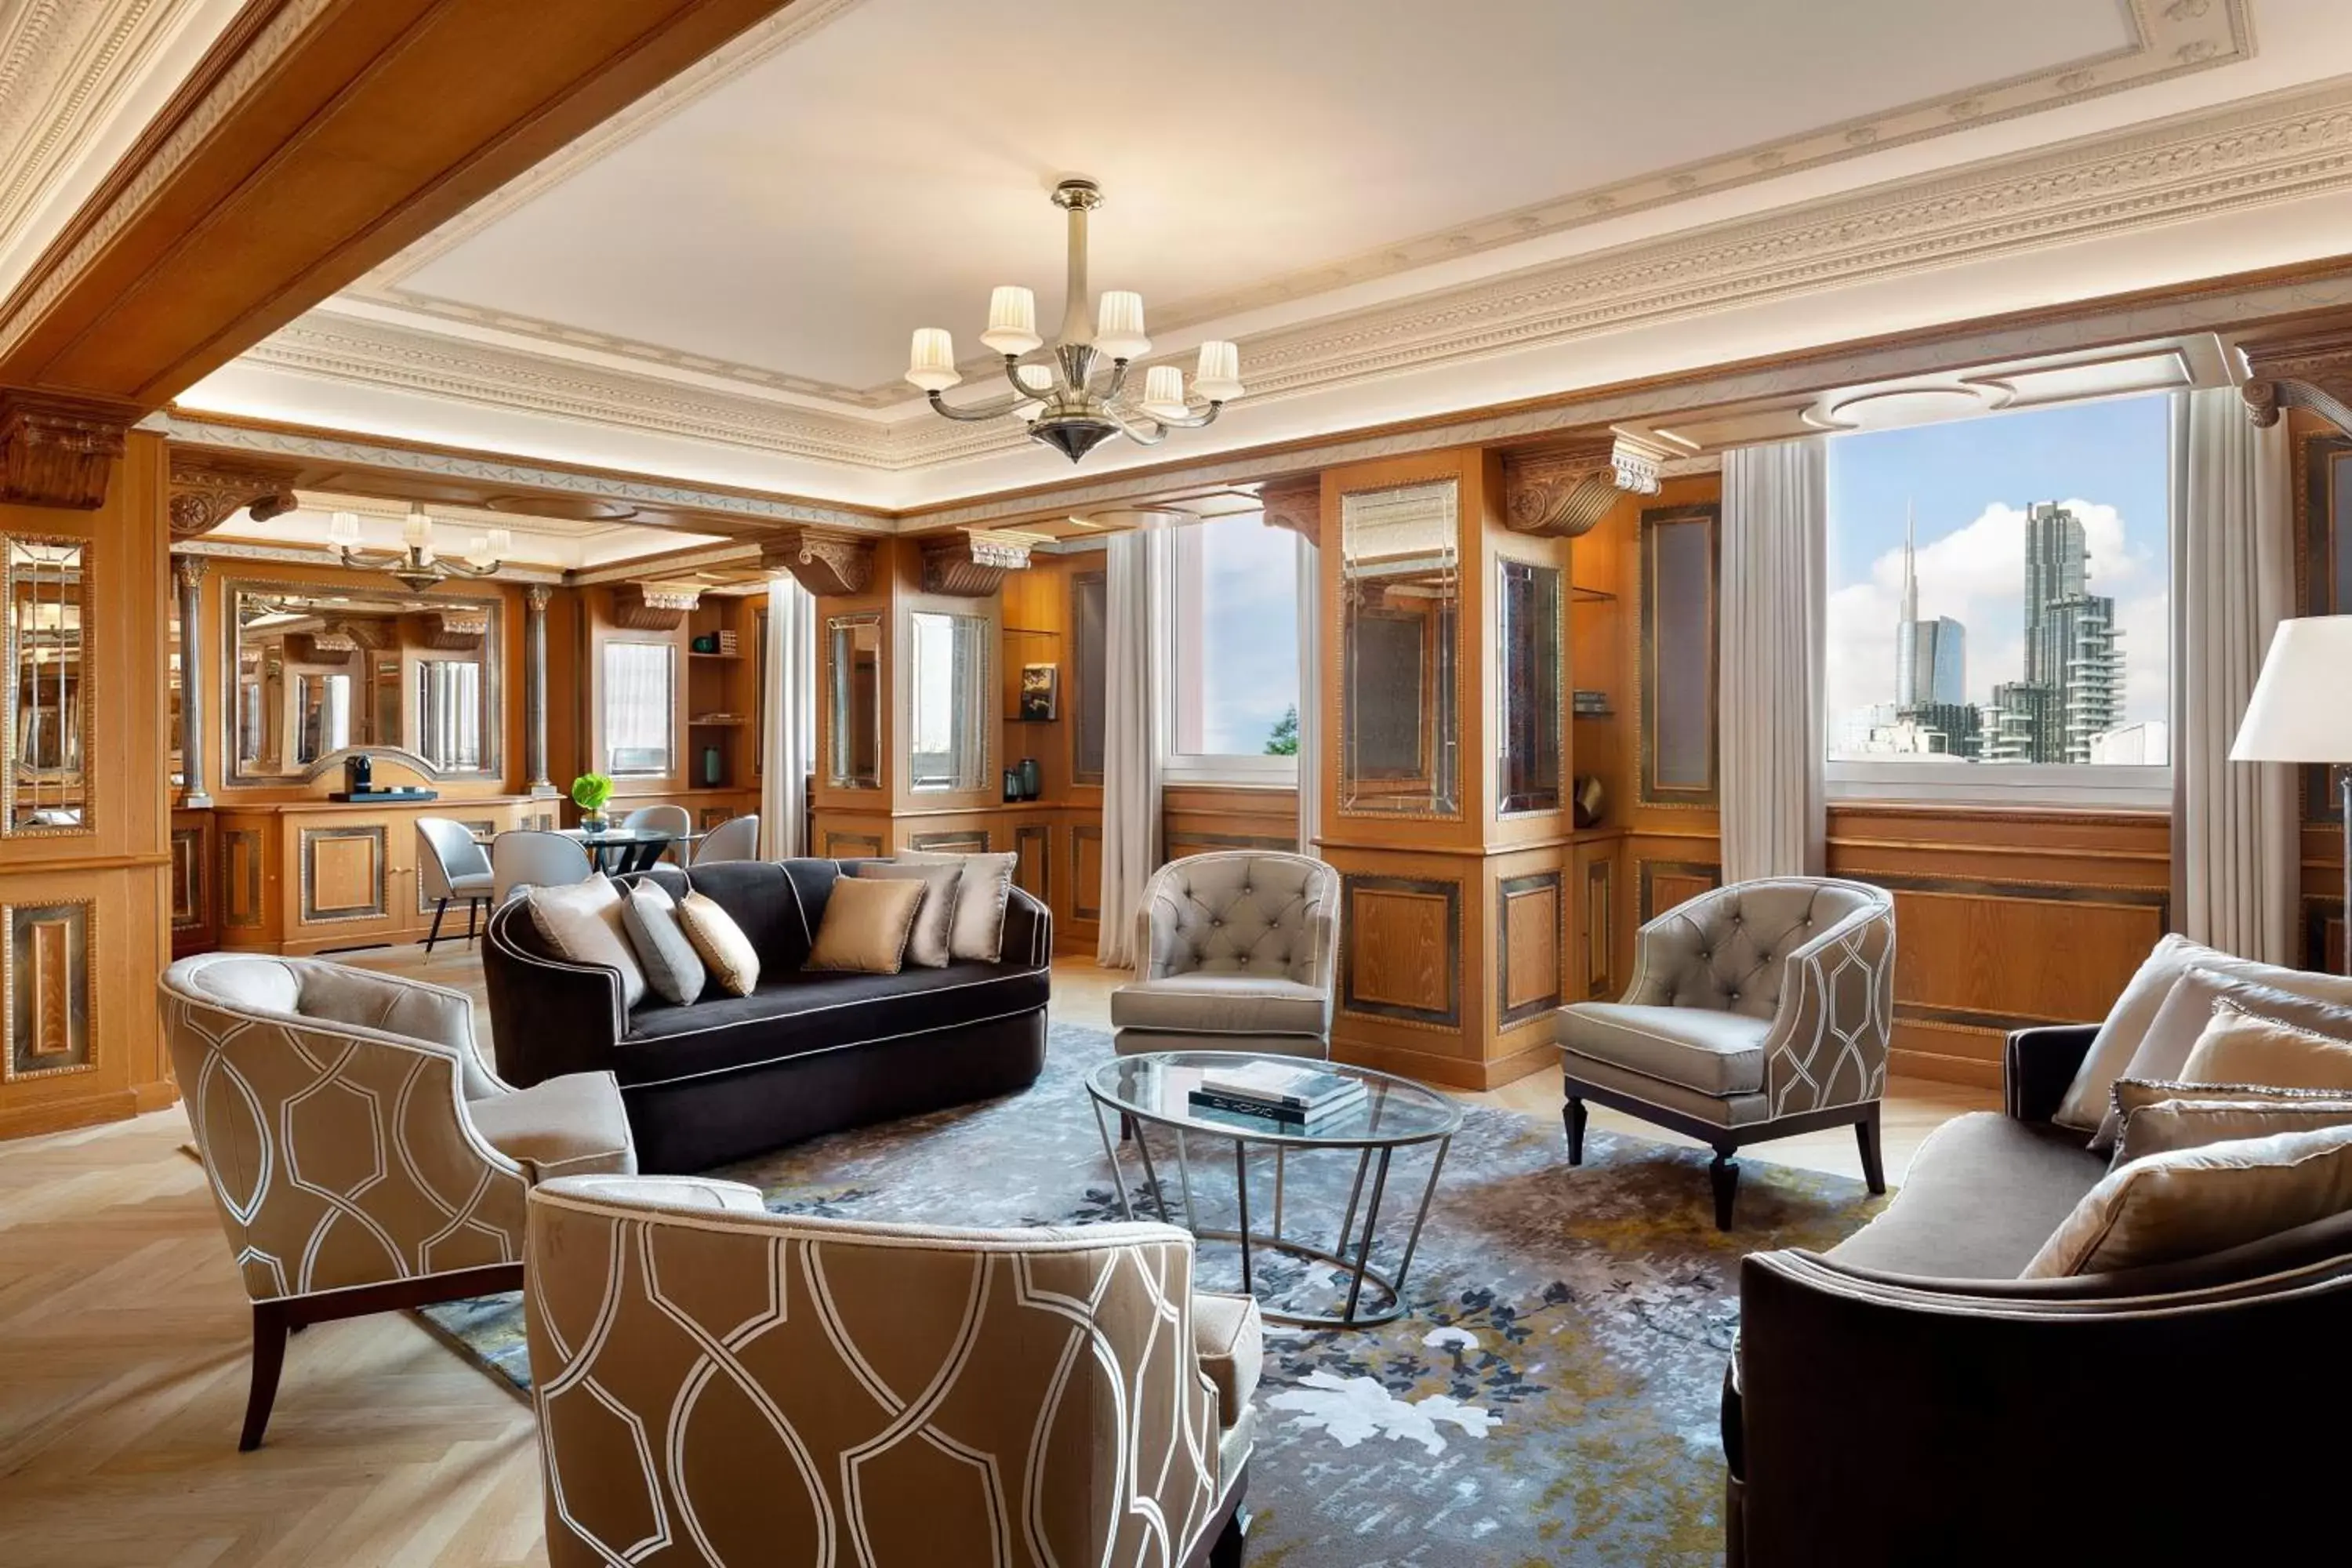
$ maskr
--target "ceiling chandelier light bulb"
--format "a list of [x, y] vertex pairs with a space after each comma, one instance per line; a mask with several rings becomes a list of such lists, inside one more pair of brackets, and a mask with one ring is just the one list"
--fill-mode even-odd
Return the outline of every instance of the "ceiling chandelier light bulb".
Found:
[[511, 548], [511, 532], [505, 528], [492, 529], [485, 535], [473, 535], [466, 560], [478, 567], [493, 567], [502, 563]]
[[1163, 422], [1185, 417], [1191, 412], [1184, 395], [1182, 372], [1173, 365], [1155, 365], [1147, 372], [1144, 395], [1139, 405], [1144, 412]]
[[1018, 286], [999, 286], [992, 290], [988, 330], [981, 335], [981, 342], [997, 353], [1016, 358], [1038, 348], [1043, 341], [1036, 331], [1034, 293], [1029, 289]]
[[404, 523], [403, 535], [404, 542], [410, 547], [423, 549], [429, 559], [431, 552], [432, 526], [430, 519], [420, 505], [413, 505]]
[[361, 536], [361, 523], [357, 513], [347, 510], [337, 510], [330, 515], [328, 535], [331, 543], [340, 548], [357, 544]]
[[959, 384], [962, 378], [955, 367], [952, 336], [947, 330], [923, 327], [913, 331], [909, 366], [904, 379], [928, 393], [943, 391]]
[[1100, 295], [1095, 348], [1116, 362], [1136, 360], [1150, 352], [1150, 339], [1145, 335], [1143, 301], [1139, 293], [1123, 290], [1108, 290]]
[[1242, 395], [1243, 388], [1238, 377], [1238, 346], [1231, 342], [1211, 341], [1201, 343], [1193, 390], [1213, 404], [1233, 401]]

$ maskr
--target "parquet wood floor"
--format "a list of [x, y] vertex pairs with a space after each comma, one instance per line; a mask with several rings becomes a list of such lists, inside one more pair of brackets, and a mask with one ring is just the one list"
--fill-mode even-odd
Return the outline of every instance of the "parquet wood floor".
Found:
[[[0, 1564], [9, 1568], [416, 1568], [542, 1564], [537, 1457], [530, 1408], [404, 1315], [317, 1325], [294, 1338], [266, 1447], [247, 1456], [234, 1447], [247, 1387], [249, 1314], [195, 1163], [180, 1152], [188, 1126], [177, 1107], [110, 1126], [0, 1145]], [[1898, 1173], [1926, 1131], [1958, 1111], [1993, 1104], [1989, 1094], [1897, 1082], [1885, 1111], [1888, 1170]], [[1104, 1027], [1109, 990], [1124, 976], [1066, 960], [1055, 972], [1056, 1016]], [[479, 964], [461, 947], [426, 956], [415, 947], [352, 956], [355, 961], [480, 992]], [[1857, 1173], [1850, 1135], [1776, 1144], [1758, 1156]], [[1556, 1115], [1559, 1085], [1538, 1077], [1475, 1099]]]

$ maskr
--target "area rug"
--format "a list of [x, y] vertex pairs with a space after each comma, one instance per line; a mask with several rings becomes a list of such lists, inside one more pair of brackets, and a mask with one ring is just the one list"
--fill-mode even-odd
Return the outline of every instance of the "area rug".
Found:
[[[1255, 1518], [1247, 1560], [1257, 1568], [1381, 1568], [1393, 1564], [1697, 1564], [1720, 1561], [1722, 1467], [1717, 1409], [1737, 1320], [1737, 1263], [1750, 1249], [1833, 1245], [1878, 1207], [1859, 1182], [1744, 1159], [1736, 1232], [1714, 1229], [1704, 1152], [1594, 1130], [1582, 1168], [1569, 1166], [1559, 1120], [1472, 1106], [1446, 1159], [1405, 1293], [1411, 1309], [1394, 1323], [1360, 1331], [1269, 1329], [1249, 1501]], [[990, 1226], [1103, 1221], [1120, 1213], [1083, 1078], [1111, 1052], [1107, 1034], [1056, 1025], [1043, 1079], [1022, 1095], [816, 1141], [719, 1173], [760, 1186], [776, 1212]], [[426, 1309], [423, 1314], [443, 1335], [520, 1391], [530, 1384], [518, 1298], [509, 1295]], [[1355, 1156], [1330, 1152], [1288, 1159], [1285, 1196], [1288, 1229], [1330, 1243], [1347, 1198]], [[1398, 1156], [1377, 1260], [1394, 1264], [1428, 1167], [1426, 1150]], [[1269, 1263], [1259, 1254], [1259, 1292], [1328, 1307], [1339, 1282], [1328, 1268]], [[1231, 1158], [1203, 1162], [1194, 1147], [1193, 1196], [1202, 1224], [1233, 1223]], [[1197, 1276], [1208, 1289], [1235, 1289], [1238, 1259], [1231, 1246], [1203, 1244]], [[1270, 1161], [1253, 1173], [1253, 1215], [1263, 1226], [1273, 1178]], [[1118, 1178], [1149, 1215], [1143, 1171], [1129, 1152]], [[1165, 1131], [1152, 1134], [1161, 1175], [1174, 1184]]]

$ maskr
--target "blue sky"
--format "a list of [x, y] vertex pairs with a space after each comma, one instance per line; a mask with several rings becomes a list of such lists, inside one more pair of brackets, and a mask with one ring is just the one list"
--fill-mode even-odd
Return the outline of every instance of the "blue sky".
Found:
[[1967, 626], [1967, 688], [1971, 700], [1984, 701], [1993, 684], [2021, 674], [2022, 519], [2029, 504], [2048, 500], [2072, 504], [2089, 534], [2089, 590], [2116, 597], [2126, 663], [2127, 719], [2166, 718], [2168, 629], [2167, 547], [2169, 418], [2166, 398], [2158, 395], [1832, 438], [1830, 445], [1828, 710], [1832, 725], [1852, 708], [1894, 699], [1894, 630], [1899, 613], [1905, 508], [1916, 506], [1922, 616], [1950, 615]]
[[1261, 753], [1273, 727], [1297, 700], [1297, 541], [1289, 531], [1265, 526], [1255, 514], [1199, 525], [1202, 548], [1203, 677], [1202, 749], [1214, 753]]

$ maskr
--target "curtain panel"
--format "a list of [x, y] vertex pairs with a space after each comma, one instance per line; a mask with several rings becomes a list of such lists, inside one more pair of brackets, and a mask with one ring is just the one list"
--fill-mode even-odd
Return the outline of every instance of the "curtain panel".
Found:
[[1158, 582], [1170, 552], [1152, 531], [1139, 530], [1116, 532], [1107, 540], [1105, 739], [1098, 963], [1109, 967], [1134, 968], [1143, 956], [1133, 952], [1135, 920], [1149, 878], [1160, 862], [1162, 794], [1160, 738], [1157, 732], [1158, 649], [1160, 645], [1154, 624]]
[[2257, 961], [2285, 965], [2294, 963], [2298, 832], [2294, 769], [2286, 764], [2231, 763], [2228, 755], [2277, 624], [2293, 611], [2293, 552], [2290, 457], [2284, 420], [2266, 430], [2253, 426], [2235, 388], [2222, 387], [2171, 395], [2172, 574], [2173, 899], [2176, 928], [2194, 940]]
[[1319, 781], [1323, 721], [1321, 659], [1322, 613], [1318, 547], [1302, 535], [1297, 541], [1297, 576], [1298, 691], [1297, 760], [1298, 850], [1303, 855], [1316, 855], [1315, 840], [1320, 830]]
[[761, 813], [761, 854], [771, 860], [810, 854], [804, 833], [807, 780], [814, 764], [816, 689], [816, 607], [814, 596], [791, 574], [781, 574], [769, 581], [766, 645], [762, 647], [762, 763]]
[[1827, 500], [1825, 441], [1820, 437], [1729, 450], [1723, 458], [1720, 663], [1721, 840], [1723, 878], [1727, 885], [1776, 876], [1822, 874], [1825, 859], [1824, 694]]

